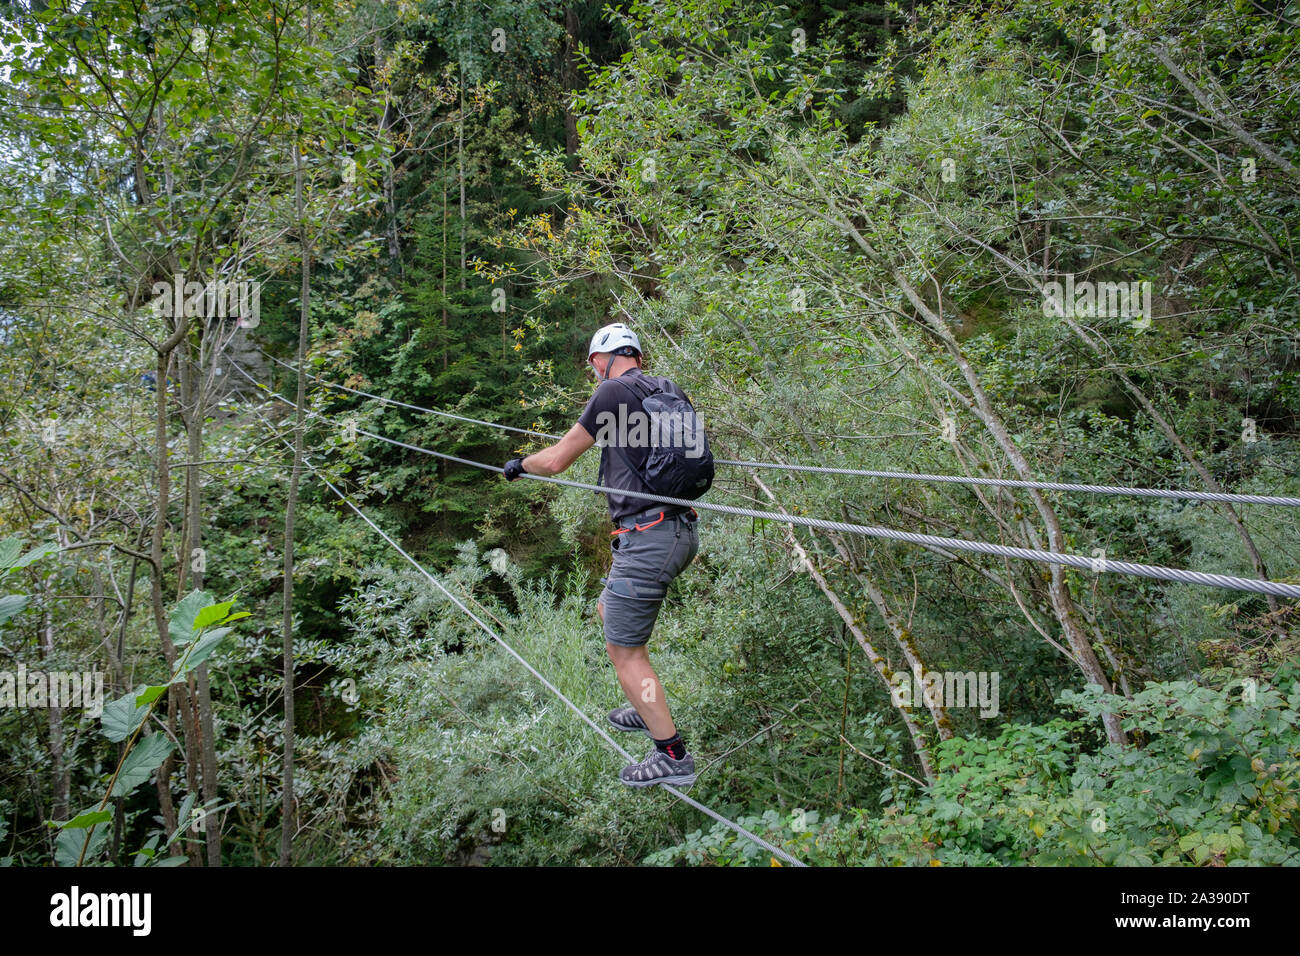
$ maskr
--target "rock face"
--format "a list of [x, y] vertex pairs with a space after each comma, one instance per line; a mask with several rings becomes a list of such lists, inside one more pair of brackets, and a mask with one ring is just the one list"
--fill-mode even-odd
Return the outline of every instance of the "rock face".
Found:
[[212, 397], [213, 405], [230, 398], [251, 399], [259, 395], [260, 391], [233, 367], [232, 362], [237, 364], [250, 376], [260, 383], [267, 385], [271, 384], [270, 362], [255, 345], [250, 335], [252, 330], [236, 327], [225, 349], [217, 355]]

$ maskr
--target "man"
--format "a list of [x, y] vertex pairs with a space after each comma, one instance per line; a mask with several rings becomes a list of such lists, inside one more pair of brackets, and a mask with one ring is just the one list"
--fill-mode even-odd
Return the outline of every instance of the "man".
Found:
[[[648, 657], [647, 643], [670, 583], [695, 558], [699, 545], [695, 510], [608, 492], [609, 514], [617, 527], [612, 533], [613, 562], [598, 604], [609, 654], [623, 691], [632, 706], [615, 709], [607, 717], [616, 730], [648, 732], [656, 746], [642, 762], [624, 767], [619, 777], [627, 786], [646, 787], [658, 784], [692, 785], [696, 777], [694, 762], [673, 722], [663, 690]], [[514, 480], [524, 473], [551, 477], [568, 469], [591, 445], [601, 442], [601, 483], [607, 487], [652, 494], [641, 473], [649, 456], [653, 429], [645, 427], [646, 414], [640, 398], [651, 383], [687, 401], [685, 394], [667, 378], [643, 376], [640, 344], [636, 335], [621, 322], [599, 329], [591, 341], [587, 359], [601, 381], [575, 425], [557, 443], [527, 457], [513, 459], [504, 466], [504, 478]]]

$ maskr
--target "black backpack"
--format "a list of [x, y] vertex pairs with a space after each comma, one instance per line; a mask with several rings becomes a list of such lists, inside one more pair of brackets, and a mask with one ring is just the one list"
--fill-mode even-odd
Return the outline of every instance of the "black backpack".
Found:
[[[622, 456], [629, 469], [638, 475], [652, 494], [695, 501], [710, 489], [715, 475], [714, 459], [703, 426], [689, 401], [666, 391], [649, 377], [637, 376], [630, 379], [620, 378], [614, 380], [628, 387], [641, 402], [643, 411], [650, 416], [652, 422], [669, 423], [666, 427], [661, 424], [658, 435], [671, 441], [652, 442], [644, 469], [637, 470], [632, 464], [623, 448], [612, 444], [607, 447]], [[694, 446], [702, 449], [700, 454], [693, 456], [687, 453]], [[604, 485], [603, 467], [596, 483]], [[673, 428], [673, 422], [681, 422], [681, 427]], [[633, 386], [633, 382], [640, 382], [640, 387]]]

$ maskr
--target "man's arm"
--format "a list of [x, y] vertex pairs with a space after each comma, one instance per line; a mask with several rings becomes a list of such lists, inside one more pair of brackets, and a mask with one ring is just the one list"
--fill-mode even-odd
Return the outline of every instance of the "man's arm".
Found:
[[582, 424], [575, 424], [559, 442], [523, 459], [523, 470], [531, 474], [546, 476], [554, 476], [568, 469], [584, 452], [595, 444], [594, 438]]

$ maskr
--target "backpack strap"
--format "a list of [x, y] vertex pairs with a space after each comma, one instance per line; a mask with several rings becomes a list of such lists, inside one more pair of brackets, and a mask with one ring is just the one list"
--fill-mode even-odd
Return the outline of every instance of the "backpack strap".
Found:
[[[634, 388], [630, 381], [626, 381], [621, 377], [608, 380], [616, 382], [627, 388], [640, 403], [644, 404], [644, 399], [664, 391], [662, 387], [652, 382], [647, 382], [652, 390], [644, 396], [640, 394], [638, 389]], [[643, 485], [647, 485], [639, 470], [632, 463], [622, 446], [610, 445], [605, 447], [616, 453], [621, 457], [628, 469], [640, 478]], [[602, 455], [597, 478], [597, 484], [604, 486], [605, 457]]]
[[639, 390], [633, 386], [631, 380], [624, 380], [622, 377], [610, 380], [624, 386], [636, 396], [639, 401], [644, 402], [644, 399], [664, 391], [663, 387], [655, 383], [650, 381], [643, 375], [637, 378], [643, 380], [652, 390], [644, 395], [640, 394]]

